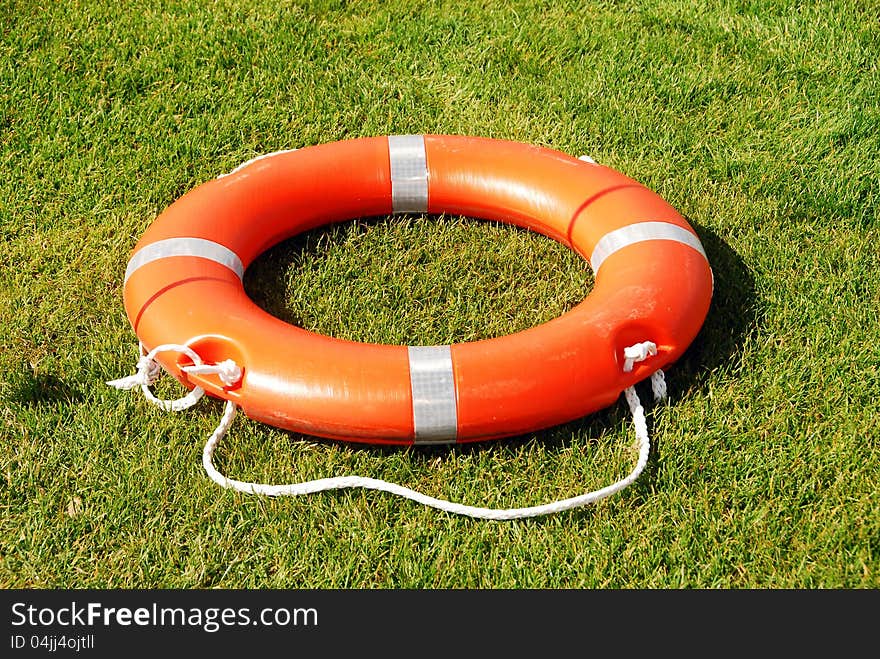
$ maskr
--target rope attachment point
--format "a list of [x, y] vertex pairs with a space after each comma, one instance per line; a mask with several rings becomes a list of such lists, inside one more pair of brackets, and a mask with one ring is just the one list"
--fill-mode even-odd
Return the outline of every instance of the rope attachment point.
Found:
[[193, 361], [192, 365], [181, 367], [182, 372], [196, 374], [216, 374], [225, 386], [233, 386], [239, 382], [242, 376], [242, 368], [231, 359], [215, 364], [205, 364], [197, 352], [188, 346], [180, 344], [162, 344], [140, 357], [137, 363], [137, 372], [133, 375], [107, 382], [108, 385], [121, 390], [128, 390], [140, 386], [144, 395], [152, 404], [166, 411], [182, 411], [196, 404], [206, 391], [198, 385], [184, 396], [173, 400], [157, 398], [149, 388], [158, 381], [162, 371], [160, 364], [154, 360], [157, 354], [171, 351], [185, 354]]
[[[658, 350], [656, 344], [651, 341], [645, 341], [624, 348], [624, 363], [622, 368], [623, 372], [631, 372], [635, 363], [642, 362], [658, 354]], [[661, 369], [657, 369], [650, 378], [655, 403], [667, 400], [667, 388], [664, 373]], [[630, 387], [627, 391], [634, 388]]]
[[625, 372], [631, 372], [633, 368], [634, 363], [644, 361], [650, 357], [657, 355], [657, 347], [655, 343], [650, 341], [645, 341], [624, 348], [624, 362], [622, 370]]
[[233, 386], [239, 382], [242, 376], [242, 369], [237, 363], [230, 359], [212, 365], [198, 364], [182, 367], [182, 370], [191, 374], [216, 374], [224, 385], [228, 387]]

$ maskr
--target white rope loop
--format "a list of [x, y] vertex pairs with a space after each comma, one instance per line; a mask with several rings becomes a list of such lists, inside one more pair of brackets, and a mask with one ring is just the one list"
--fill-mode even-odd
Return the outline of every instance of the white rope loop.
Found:
[[[500, 509], [471, 506], [433, 497], [394, 483], [356, 475], [325, 478], [289, 484], [264, 484], [241, 481], [229, 478], [220, 473], [213, 464], [213, 456], [220, 442], [226, 435], [236, 415], [237, 405], [227, 399], [220, 422], [204, 445], [202, 456], [203, 467], [210, 478], [224, 488], [245, 493], [269, 496], [298, 496], [336, 489], [361, 488], [383, 491], [440, 510], [473, 518], [502, 521], [535, 517], [577, 508], [596, 502], [624, 489], [637, 479], [647, 464], [650, 452], [650, 442], [645, 414], [634, 385], [623, 391], [632, 415], [639, 456], [635, 466], [627, 476], [606, 487], [577, 496], [541, 505], [507, 509]], [[185, 408], [175, 405], [181, 401], [164, 401], [155, 399], [148, 388], [155, 380], [156, 372], [150, 364], [157, 353], [166, 350], [174, 350], [188, 354], [195, 364], [182, 369], [191, 373], [214, 373], [229, 387], [241, 378], [242, 370], [232, 359], [213, 365], [205, 365], [197, 354], [185, 345], [165, 344], [154, 349], [139, 360], [137, 374], [108, 383], [118, 388], [129, 389], [140, 384], [150, 400], [163, 409], [174, 411]], [[626, 348], [624, 371], [631, 370], [633, 363], [643, 361], [656, 354], [656, 345], [651, 342], [645, 342]], [[666, 397], [666, 386], [662, 371], [658, 370], [650, 378], [656, 402]], [[204, 395], [203, 389], [194, 400]]]
[[[363, 488], [381, 491], [405, 498], [436, 509], [473, 518], [502, 521], [541, 516], [581, 507], [596, 502], [624, 489], [637, 479], [647, 464], [650, 452], [650, 441], [644, 409], [633, 385], [623, 391], [632, 415], [639, 456], [635, 466], [627, 476], [606, 487], [577, 496], [542, 505], [507, 509], [499, 509], [471, 506], [433, 497], [400, 485], [377, 479], [353, 475], [318, 479], [290, 484], [261, 484], [230, 479], [219, 472], [213, 464], [213, 456], [220, 442], [227, 432], [236, 414], [236, 404], [227, 401], [221, 421], [204, 446], [202, 458], [203, 467], [210, 478], [222, 487], [245, 493], [269, 496], [300, 496], [324, 491], [349, 488]], [[631, 371], [632, 364], [657, 354], [656, 345], [650, 341], [626, 348], [625, 353]], [[666, 387], [662, 371], [658, 370], [651, 377], [656, 402], [666, 397]]]
[[161, 374], [161, 365], [154, 360], [158, 353], [171, 351], [185, 354], [193, 361], [193, 365], [182, 367], [182, 371], [195, 374], [217, 374], [224, 385], [231, 386], [238, 382], [242, 375], [241, 369], [232, 359], [212, 365], [205, 364], [200, 356], [191, 347], [180, 344], [162, 344], [140, 357], [137, 363], [137, 371], [134, 375], [107, 382], [107, 385], [127, 391], [139, 385], [145, 397], [153, 404], [163, 410], [176, 412], [184, 410], [196, 404], [205, 393], [203, 387], [197, 386], [181, 398], [171, 400], [157, 398], [149, 388], [157, 382]]
[[[643, 361], [658, 354], [658, 350], [656, 344], [650, 341], [644, 341], [624, 348], [624, 363], [622, 369], [625, 372], [631, 372], [635, 363]], [[667, 399], [667, 388], [664, 373], [660, 368], [651, 374], [650, 380], [655, 402], [663, 401]]]
[[350, 488], [362, 488], [382, 491], [414, 501], [426, 506], [452, 513], [473, 518], [501, 521], [536, 517], [581, 507], [596, 502], [622, 490], [636, 480], [646, 466], [650, 450], [650, 444], [644, 412], [634, 388], [630, 387], [624, 392], [632, 412], [639, 453], [635, 468], [624, 478], [606, 487], [578, 496], [536, 506], [507, 509], [499, 509], [471, 506], [433, 497], [400, 485], [378, 479], [356, 476], [331, 477], [289, 484], [263, 484], [234, 480], [223, 475], [213, 465], [213, 455], [219, 443], [226, 434], [236, 414], [236, 406], [232, 401], [227, 401], [221, 421], [204, 446], [202, 459], [203, 465], [209, 477], [222, 487], [245, 493], [269, 496], [298, 496], [330, 490]]

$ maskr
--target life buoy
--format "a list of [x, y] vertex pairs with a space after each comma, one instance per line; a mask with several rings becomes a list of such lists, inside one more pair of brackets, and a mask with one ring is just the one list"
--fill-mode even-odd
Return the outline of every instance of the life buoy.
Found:
[[[463, 136], [400, 135], [348, 140], [279, 153], [250, 161], [230, 174], [198, 186], [168, 207], [151, 225], [134, 248], [125, 273], [124, 304], [133, 330], [147, 350], [166, 343], [185, 344], [208, 363], [232, 359], [241, 367], [241, 377], [229, 387], [215, 375], [182, 371], [193, 362], [184, 354], [163, 353], [156, 356], [165, 369], [190, 388], [200, 386], [210, 395], [234, 402], [252, 419], [297, 432], [348, 441], [394, 444], [464, 442], [522, 434], [567, 422], [612, 404], [625, 389], [678, 359], [696, 336], [709, 310], [713, 276], [703, 248], [691, 225], [654, 191], [612, 169], [549, 149], [508, 141]], [[408, 346], [363, 344], [320, 335], [286, 323], [259, 308], [245, 293], [241, 278], [248, 265], [266, 249], [298, 233], [333, 222], [403, 212], [448, 213], [515, 224], [554, 238], [588, 258], [596, 275], [593, 289], [579, 305], [554, 320], [508, 336], [443, 346]], [[657, 347], [649, 360], [632, 364], [624, 349], [645, 340]]]

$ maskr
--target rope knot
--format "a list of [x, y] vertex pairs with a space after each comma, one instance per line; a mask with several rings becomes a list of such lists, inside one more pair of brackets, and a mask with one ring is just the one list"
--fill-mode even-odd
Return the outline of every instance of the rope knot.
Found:
[[142, 384], [149, 386], [151, 386], [157, 382], [161, 375], [161, 368], [160, 364], [152, 359], [142, 356], [138, 361], [136, 366], [137, 370], [137, 375], [141, 377], [143, 381]]
[[623, 372], [631, 372], [633, 368], [634, 363], [644, 361], [649, 357], [657, 355], [657, 348], [656, 344], [650, 341], [645, 341], [624, 348], [624, 359]]
[[139, 386], [151, 386], [157, 382], [161, 375], [161, 367], [158, 362], [147, 356], [141, 356], [136, 365], [136, 374], [107, 382], [108, 385], [121, 390], [129, 390]]
[[237, 383], [242, 378], [242, 370], [240, 366], [231, 359], [227, 359], [217, 364], [218, 371], [217, 371], [219, 379], [227, 386], [231, 386]]

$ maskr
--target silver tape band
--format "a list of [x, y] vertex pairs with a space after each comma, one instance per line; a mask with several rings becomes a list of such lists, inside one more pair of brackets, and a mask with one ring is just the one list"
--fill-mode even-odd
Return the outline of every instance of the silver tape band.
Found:
[[610, 232], [602, 237], [596, 245], [589, 259], [594, 273], [598, 273], [599, 268], [606, 259], [619, 250], [636, 243], [654, 240], [669, 240], [682, 243], [693, 248], [706, 258], [706, 253], [698, 238], [691, 232], [677, 225], [666, 222], [651, 221], [631, 224]]
[[388, 135], [392, 191], [392, 209], [394, 213], [411, 212], [426, 212], [428, 207], [428, 176], [424, 138], [422, 135]]
[[408, 346], [412, 396], [413, 402], [414, 438], [415, 444], [435, 444], [455, 442], [457, 435], [457, 417], [456, 392], [450, 346]]
[[244, 268], [241, 260], [238, 255], [224, 246], [212, 241], [199, 238], [183, 237], [165, 239], [150, 244], [137, 251], [131, 258], [127, 266], [125, 277], [126, 282], [135, 271], [146, 264], [160, 259], [177, 256], [187, 256], [203, 258], [216, 262], [234, 271], [239, 278], [243, 277]]

